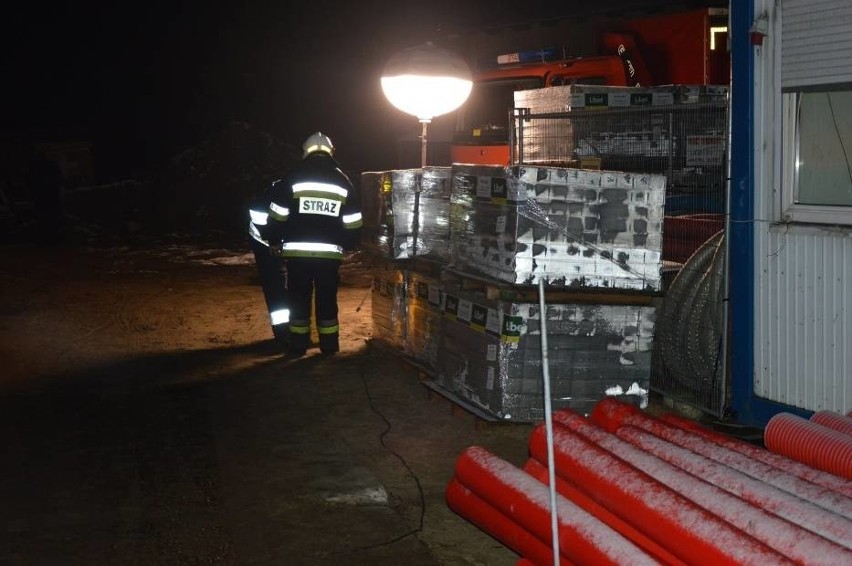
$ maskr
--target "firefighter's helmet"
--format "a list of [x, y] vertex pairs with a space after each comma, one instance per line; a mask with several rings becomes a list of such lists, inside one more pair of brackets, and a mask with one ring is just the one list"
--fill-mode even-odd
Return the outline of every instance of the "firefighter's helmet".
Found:
[[334, 151], [334, 147], [330, 138], [320, 132], [315, 132], [308, 137], [303, 144], [304, 156], [305, 157], [312, 153], [319, 151], [332, 155]]

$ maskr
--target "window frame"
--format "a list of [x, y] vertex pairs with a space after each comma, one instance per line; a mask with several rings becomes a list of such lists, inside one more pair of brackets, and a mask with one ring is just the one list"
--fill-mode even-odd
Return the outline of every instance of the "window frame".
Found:
[[[804, 204], [797, 202], [799, 186], [798, 181], [798, 173], [795, 166], [799, 156], [799, 97], [805, 91], [822, 90], [818, 88], [810, 87], [789, 92], [780, 92], [782, 120], [782, 146], [781, 181], [782, 195], [781, 220], [785, 222], [839, 225], [852, 225], [852, 205], [824, 205]], [[831, 90], [831, 85], [825, 85], [825, 90]]]

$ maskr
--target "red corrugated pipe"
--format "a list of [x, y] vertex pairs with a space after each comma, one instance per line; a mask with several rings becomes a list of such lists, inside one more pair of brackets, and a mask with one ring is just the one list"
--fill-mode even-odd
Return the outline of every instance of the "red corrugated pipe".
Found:
[[682, 429], [687, 430], [726, 448], [743, 454], [755, 461], [759, 461], [826, 488], [830, 489], [847, 497], [852, 497], [852, 482], [829, 473], [821, 471], [794, 460], [740, 440], [728, 437], [705, 427], [692, 420], [673, 414], [664, 414], [659, 417], [662, 421]]
[[770, 451], [784, 455], [814, 467], [847, 479], [852, 479], [852, 437], [790, 413], [778, 413], [770, 419], [764, 431], [764, 443]]
[[[490, 505], [463, 485], [454, 477], [449, 484], [446, 491], [446, 499], [449, 507], [461, 516], [484, 531], [521, 556], [528, 560], [530, 564], [543, 565], [553, 565], [553, 553], [550, 547]], [[562, 560], [559, 564], [568, 565], [568, 560]]]
[[618, 428], [617, 436], [686, 471], [778, 516], [852, 550], [852, 521], [793, 495], [689, 450], [670, 443], [644, 430], [629, 425]]
[[[550, 493], [548, 487], [522, 470], [480, 447], [474, 446], [464, 450], [456, 462], [456, 479], [476, 495], [517, 524], [547, 544], [551, 542], [550, 505]], [[560, 554], [576, 564], [612, 565], [633, 564], [657, 564], [654, 560], [619, 534], [563, 497], [557, 495], [557, 515]]]
[[633, 406], [614, 399], [606, 399], [597, 403], [593, 410], [590, 418], [596, 424], [605, 420], [607, 430], [616, 429], [621, 425], [632, 425], [647, 431], [660, 438], [718, 462], [843, 516], [852, 517], [852, 500], [833, 491], [816, 485], [771, 466], [747, 457], [740, 453], [732, 451], [691, 432], [669, 425], [660, 420], [650, 416]]
[[[556, 481], [557, 492], [571, 501], [612, 528], [663, 564], [685, 566], [686, 563], [678, 558], [662, 545], [647, 536], [619, 517], [608, 510], [565, 479], [557, 476]], [[543, 483], [549, 486], [549, 474], [546, 465], [531, 457], [522, 469]]]
[[[593, 425], [581, 415], [568, 410], [553, 412], [554, 426], [566, 427], [649, 475], [658, 481], [768, 546], [801, 563], [829, 565], [852, 564], [852, 552], [817, 535], [745, 501], [710, 483], [668, 463]], [[672, 450], [683, 450], [672, 445]]]
[[847, 435], [852, 435], [852, 418], [830, 411], [825, 410], [814, 413], [810, 418], [810, 420], [828, 428], [841, 432]]
[[[590, 443], [564, 427], [557, 427], [553, 430], [556, 473], [580, 488], [588, 495], [652, 539], [665, 546], [675, 555], [688, 563], [725, 564], [753, 564], [758, 565], [791, 563], [785, 557], [685, 498], [601, 448]], [[530, 454], [540, 461], [546, 461], [546, 442], [544, 426], [537, 426], [530, 437]]]

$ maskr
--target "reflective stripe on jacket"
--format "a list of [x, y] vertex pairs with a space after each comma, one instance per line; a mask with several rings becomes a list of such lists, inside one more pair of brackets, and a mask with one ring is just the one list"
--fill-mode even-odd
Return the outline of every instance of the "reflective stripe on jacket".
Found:
[[250, 221], [248, 228], [248, 234], [252, 238], [265, 246], [269, 246], [269, 239], [268, 230], [270, 213], [269, 208], [271, 200], [271, 190], [268, 186], [261, 194], [256, 197], [250, 205], [248, 212]]
[[342, 246], [331, 244], [316, 242], [284, 242], [282, 249], [282, 255], [285, 257], [302, 257], [315, 258], [342, 259], [344, 250]]

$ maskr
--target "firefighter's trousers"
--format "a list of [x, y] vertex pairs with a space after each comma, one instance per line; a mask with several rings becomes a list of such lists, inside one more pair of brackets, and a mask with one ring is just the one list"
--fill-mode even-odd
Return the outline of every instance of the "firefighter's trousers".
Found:
[[250, 238], [251, 248], [254, 254], [265, 301], [269, 312], [270, 321], [275, 338], [285, 343], [288, 338], [289, 326], [291, 315], [287, 293], [287, 273], [284, 259], [278, 256], [271, 255], [268, 247], [254, 239]]
[[340, 260], [313, 258], [287, 258], [288, 276], [288, 290], [291, 303], [290, 346], [295, 353], [308, 349], [310, 341], [311, 315], [311, 303], [314, 298], [316, 322], [320, 349], [323, 353], [333, 353], [339, 351], [339, 331], [337, 293], [338, 289]]

